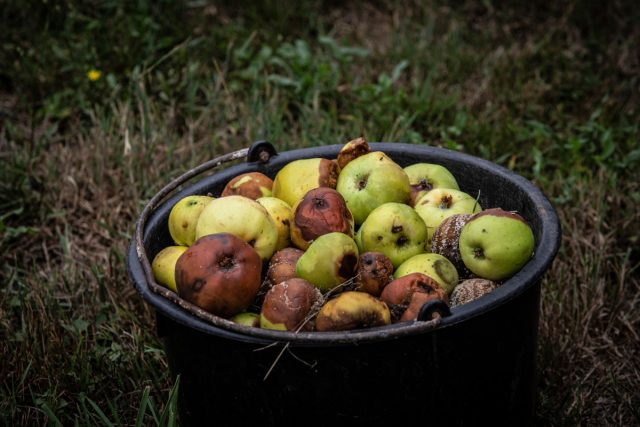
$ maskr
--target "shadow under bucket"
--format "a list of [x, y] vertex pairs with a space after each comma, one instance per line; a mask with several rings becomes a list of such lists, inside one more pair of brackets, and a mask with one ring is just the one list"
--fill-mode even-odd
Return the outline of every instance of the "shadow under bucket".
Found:
[[[293, 160], [314, 157], [335, 158], [342, 145], [335, 145], [289, 151], [278, 154], [270, 144], [262, 142], [251, 147], [210, 161], [176, 179], [151, 200], [140, 216], [128, 255], [129, 275], [136, 289], [156, 310], [158, 335], [163, 339], [172, 376], [181, 376], [178, 402], [180, 423], [185, 426], [236, 425], [358, 425], [385, 422], [400, 424], [408, 422], [432, 425], [526, 425], [532, 423], [535, 400], [535, 365], [541, 279], [557, 253], [560, 240], [560, 226], [552, 205], [537, 187], [527, 180], [496, 164], [465, 154], [428, 146], [397, 143], [370, 143], [371, 150], [384, 152], [403, 167], [419, 162], [438, 163], [450, 170], [458, 181], [461, 190], [479, 198], [481, 206], [516, 211], [528, 221], [533, 230], [536, 242], [534, 257], [515, 275], [494, 291], [478, 300], [454, 308], [434, 320], [399, 323], [384, 327], [342, 332], [280, 332], [242, 326], [209, 314], [187, 303], [153, 281], [149, 262], [161, 249], [172, 244], [167, 221], [172, 206], [183, 197], [193, 194], [219, 194], [230, 179], [241, 173], [259, 171], [273, 178], [280, 168]], [[247, 160], [208, 176], [176, 193], [175, 188], [197, 175], [216, 168], [231, 160]]]

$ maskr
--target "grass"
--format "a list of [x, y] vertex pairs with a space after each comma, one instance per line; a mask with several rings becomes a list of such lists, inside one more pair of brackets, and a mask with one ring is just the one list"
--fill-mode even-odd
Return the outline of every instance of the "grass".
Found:
[[[1, 10], [0, 79], [0, 341], [0, 425], [167, 425], [175, 422], [175, 393], [161, 345], [155, 335], [153, 314], [128, 283], [123, 257], [141, 206], [172, 177], [213, 157], [266, 137], [281, 150], [346, 141], [351, 137], [430, 144], [468, 152], [504, 165], [538, 184], [558, 208], [564, 233], [561, 250], [543, 285], [538, 363], [540, 378], [536, 423], [547, 425], [631, 425], [640, 423], [640, 338], [639, 246], [640, 160], [640, 65], [635, 48], [640, 40], [637, 9], [624, 2], [574, 1], [546, 6], [519, 2], [407, 2], [395, 9], [383, 3], [300, 2], [294, 9], [279, 2], [127, 2], [115, 0], [104, 2], [9, 2]], [[94, 82], [86, 75], [92, 68], [102, 73]]]

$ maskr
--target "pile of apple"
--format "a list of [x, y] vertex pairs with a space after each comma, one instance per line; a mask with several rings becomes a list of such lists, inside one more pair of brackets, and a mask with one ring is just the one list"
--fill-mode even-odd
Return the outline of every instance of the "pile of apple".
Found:
[[459, 190], [455, 177], [442, 165], [421, 163], [402, 168], [383, 152], [372, 151], [363, 137], [346, 143], [335, 160], [319, 158], [296, 160], [284, 166], [273, 180], [257, 171], [232, 178], [219, 197], [196, 195], [186, 197], [174, 204], [169, 217], [169, 231], [176, 245], [165, 248], [153, 259], [152, 267], [156, 281], [172, 290], [185, 300], [211, 313], [246, 325], [277, 330], [333, 331], [386, 325], [394, 322], [415, 320], [423, 304], [435, 298], [453, 306], [464, 304], [490, 292], [518, 271], [533, 256], [534, 236], [527, 222], [518, 214], [497, 208], [483, 210], [475, 198]]

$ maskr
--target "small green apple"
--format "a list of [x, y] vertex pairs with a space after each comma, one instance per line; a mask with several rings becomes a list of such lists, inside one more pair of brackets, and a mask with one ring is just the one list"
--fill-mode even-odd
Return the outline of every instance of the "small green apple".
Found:
[[432, 278], [450, 295], [453, 290], [458, 283], [459, 278], [458, 273], [455, 267], [448, 259], [441, 255], [430, 253], [426, 253], [413, 256], [400, 265], [395, 271], [394, 276], [396, 279], [412, 273], [422, 273]]
[[532, 230], [526, 221], [518, 214], [496, 208], [475, 214], [464, 226], [460, 234], [459, 245], [461, 257], [467, 268], [475, 274], [483, 278], [493, 280], [503, 280], [509, 278], [523, 267], [533, 255], [535, 242]]
[[230, 318], [231, 321], [238, 324], [246, 326], [255, 327], [260, 327], [260, 317], [258, 314], [251, 312], [242, 312], [237, 314]]
[[406, 204], [398, 203], [385, 203], [374, 209], [360, 227], [360, 240], [364, 251], [381, 252], [390, 259], [395, 268], [413, 256], [425, 252], [425, 246], [428, 236], [427, 227], [416, 211]]
[[169, 216], [168, 223], [169, 231], [175, 243], [182, 246], [191, 246], [195, 240], [195, 230], [198, 219], [202, 211], [207, 204], [214, 199], [212, 196], [193, 195], [182, 198], [172, 208]]
[[440, 188], [429, 191], [416, 202], [415, 206], [415, 210], [423, 220], [427, 227], [428, 231], [428, 243], [429, 245], [436, 229], [444, 219], [455, 214], [469, 214], [481, 211], [482, 209], [478, 202], [472, 197], [466, 193], [457, 190]]
[[263, 261], [268, 261], [275, 251], [278, 243], [278, 231], [277, 226], [266, 209], [260, 203], [243, 196], [232, 195], [213, 200], [202, 210], [196, 226], [196, 239], [206, 235], [225, 232], [233, 234], [250, 244], [258, 253]]
[[379, 151], [366, 154], [351, 160], [340, 173], [336, 188], [344, 197], [357, 225], [362, 224], [373, 209], [385, 203], [392, 202], [405, 203], [409, 201], [410, 191], [409, 178], [402, 168], [384, 153]]
[[354, 277], [358, 268], [358, 259], [359, 255], [357, 246], [353, 239], [345, 234], [337, 232], [332, 232], [321, 236], [312, 242], [307, 250], [298, 260], [296, 264], [296, 276], [312, 283], [323, 292], [328, 291]]
[[411, 204], [412, 206], [425, 194], [433, 189], [440, 188], [445, 188], [459, 190], [458, 184], [455, 178], [448, 169], [438, 164], [424, 163], [417, 163], [403, 168], [409, 177], [411, 188]]

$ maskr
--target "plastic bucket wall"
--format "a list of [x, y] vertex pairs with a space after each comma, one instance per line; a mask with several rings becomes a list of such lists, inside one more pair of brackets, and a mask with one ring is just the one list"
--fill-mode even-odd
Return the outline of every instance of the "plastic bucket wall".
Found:
[[220, 318], [210, 322], [195, 315], [193, 309], [179, 305], [152, 290], [147, 264], [162, 248], [172, 244], [166, 222], [171, 208], [178, 199], [191, 194], [218, 194], [232, 177], [244, 172], [260, 171], [273, 178], [279, 169], [294, 159], [316, 157], [335, 158], [340, 145], [289, 151], [259, 161], [242, 163], [205, 178], [180, 191], [151, 211], [149, 217], [138, 223], [142, 244], [133, 239], [128, 256], [129, 276], [143, 298], [156, 308], [158, 333], [163, 339], [173, 377], [180, 375], [179, 412], [182, 425], [241, 425], [252, 423], [263, 425], [327, 425], [331, 423], [367, 424], [377, 422], [473, 425], [488, 423], [506, 425], [526, 425], [532, 422], [535, 399], [535, 361], [541, 279], [558, 251], [560, 232], [557, 216], [549, 201], [532, 183], [502, 167], [472, 156], [433, 147], [395, 143], [371, 143], [372, 150], [382, 150], [402, 166], [420, 162], [440, 163], [456, 176], [462, 191], [477, 195], [483, 208], [500, 207], [520, 213], [532, 226], [536, 240], [535, 256], [524, 268], [501, 287], [479, 300], [452, 309], [450, 316], [437, 321], [404, 323], [358, 331], [327, 333], [297, 333], [269, 331], [239, 326]]

